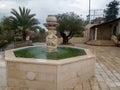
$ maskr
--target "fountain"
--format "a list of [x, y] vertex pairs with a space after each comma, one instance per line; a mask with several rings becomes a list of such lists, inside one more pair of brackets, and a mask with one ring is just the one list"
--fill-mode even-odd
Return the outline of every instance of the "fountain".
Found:
[[[15, 90], [80, 90], [80, 84], [82, 84], [82, 82], [87, 80], [93, 78], [94, 74], [95, 60], [95, 56], [87, 49], [70, 46], [57, 46], [57, 39], [56, 32], [56, 28], [58, 25], [56, 17], [53, 15], [49, 15], [46, 21], [48, 22], [44, 24], [47, 27], [48, 31], [48, 35], [46, 38], [46, 42], [47, 46], [42, 45], [38, 46], [30, 46], [14, 49], [6, 51], [5, 53], [7, 76], [7, 85]], [[49, 55], [51, 56], [49, 59]], [[83, 53], [80, 52], [82, 51]], [[22, 56], [21, 54], [22, 52]]]
[[48, 52], [56, 52], [57, 50], [57, 39], [56, 32], [56, 28], [58, 25], [56, 17], [53, 15], [48, 15], [48, 18], [46, 20], [47, 23], [44, 24], [48, 30], [48, 34], [46, 38], [46, 43], [48, 48]]

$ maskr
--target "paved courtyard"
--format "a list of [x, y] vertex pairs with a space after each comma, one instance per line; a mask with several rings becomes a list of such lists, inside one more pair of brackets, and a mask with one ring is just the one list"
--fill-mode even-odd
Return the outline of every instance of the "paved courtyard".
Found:
[[[78, 86], [82, 89], [80, 90], [120, 90], [120, 48], [116, 47], [112, 47], [96, 46], [92, 46], [81, 44], [74, 44], [78, 47], [81, 47], [90, 49], [96, 56], [95, 74], [95, 77], [93, 79], [86, 81], [81, 84], [81, 86]], [[15, 90], [11, 87], [8, 87], [7, 89], [6, 85], [6, 72], [4, 59], [2, 55], [3, 55], [3, 52], [0, 56], [0, 90]], [[69, 90], [73, 90], [75, 89], [71, 89]], [[26, 90], [25, 88], [24, 90]]]

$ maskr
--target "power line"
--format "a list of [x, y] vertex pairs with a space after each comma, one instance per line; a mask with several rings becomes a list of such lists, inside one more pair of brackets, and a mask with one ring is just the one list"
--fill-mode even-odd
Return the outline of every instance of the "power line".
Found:
[[[93, 9], [95, 10], [90, 10], [90, 14], [91, 20], [92, 20], [98, 17], [104, 17], [105, 16], [104, 9]], [[118, 13], [119, 11], [118, 17], [120, 17], [120, 8], [119, 6], [119, 10]]]

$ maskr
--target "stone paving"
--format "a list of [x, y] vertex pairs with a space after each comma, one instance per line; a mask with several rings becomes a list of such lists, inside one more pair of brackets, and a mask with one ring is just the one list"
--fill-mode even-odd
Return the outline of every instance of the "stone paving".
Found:
[[4, 52], [0, 52], [0, 90], [4, 90], [1, 88], [6, 87], [6, 74], [5, 63], [4, 56]]
[[[79, 90], [120, 90], [120, 48], [116, 47], [112, 47], [96, 46], [92, 46], [81, 44], [76, 44], [77, 47], [81, 47], [90, 49], [96, 56], [96, 60], [95, 77], [93, 79], [86, 81], [81, 84], [82, 85], [78, 87], [82, 88]], [[5, 75], [6, 77], [5, 64], [3, 56], [4, 58], [3, 54], [1, 57], [0, 55], [0, 90], [15, 90], [11, 87], [6, 87], [6, 79]], [[28, 89], [24, 89], [22, 90], [26, 90]], [[69, 90], [74, 90], [72, 89], [71, 89]]]

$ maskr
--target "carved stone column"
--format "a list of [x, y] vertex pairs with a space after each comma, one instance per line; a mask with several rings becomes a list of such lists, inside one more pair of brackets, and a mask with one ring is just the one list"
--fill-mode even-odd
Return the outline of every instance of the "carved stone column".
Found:
[[56, 52], [57, 50], [57, 39], [56, 32], [56, 28], [58, 25], [57, 20], [55, 16], [56, 15], [48, 15], [47, 20], [46, 18], [46, 23], [44, 24], [48, 30], [48, 33], [46, 38], [46, 42], [48, 50], [48, 52]]

